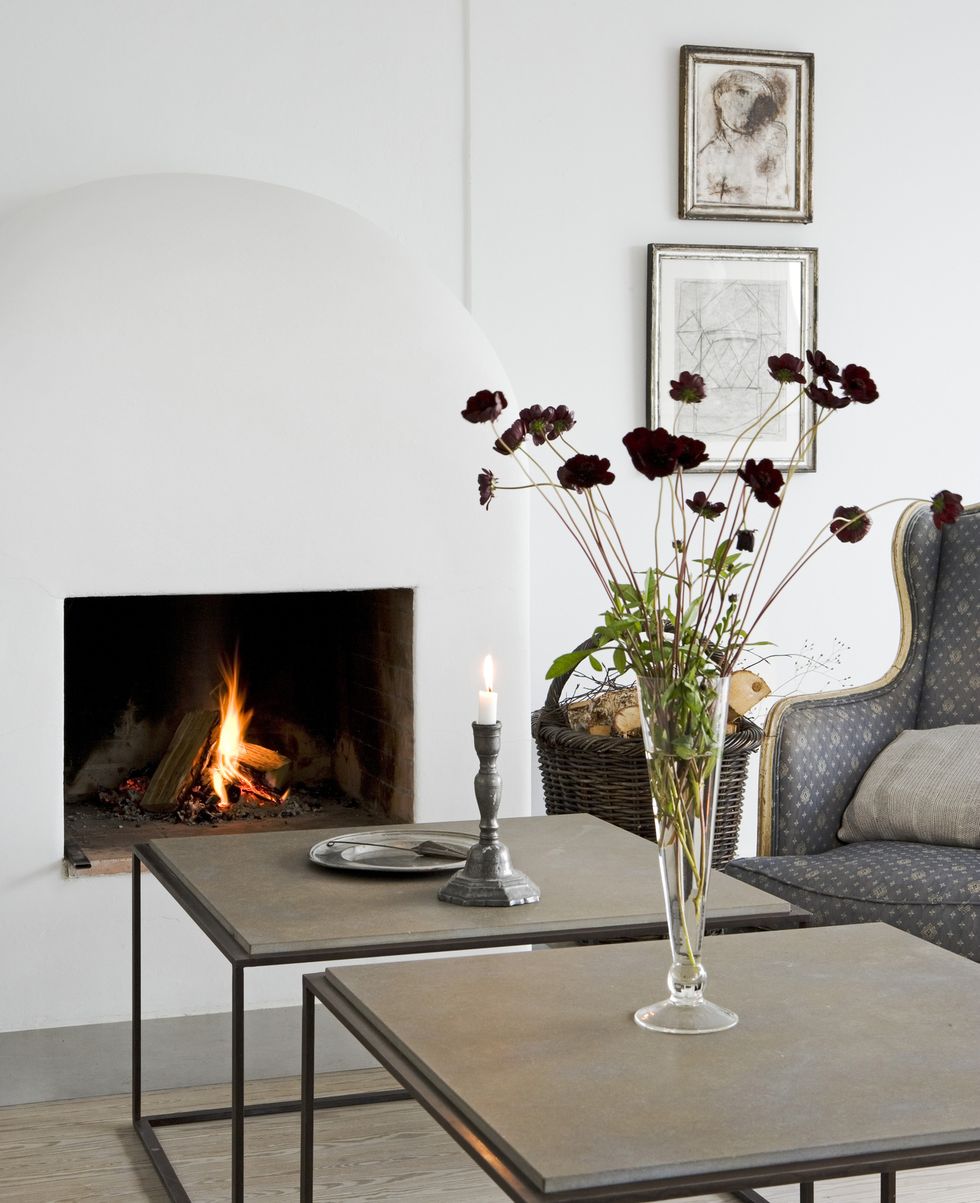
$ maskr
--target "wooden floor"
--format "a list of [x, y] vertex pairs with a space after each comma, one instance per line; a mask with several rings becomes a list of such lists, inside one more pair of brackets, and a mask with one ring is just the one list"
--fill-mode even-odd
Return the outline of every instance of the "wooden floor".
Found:
[[[167, 1199], [129, 1123], [129, 1098], [115, 1096], [101, 1099], [25, 1105], [0, 1110], [0, 1198], [7, 1203], [163, 1203]], [[408, 1101], [319, 1113], [315, 1197], [318, 1203], [500, 1203], [505, 1197], [418, 1105]], [[251, 1119], [247, 1121], [247, 1203], [298, 1199], [298, 1115]], [[195, 1203], [225, 1203], [228, 1197], [229, 1145], [227, 1124], [165, 1129], [163, 1141]], [[979, 1203], [980, 1165], [908, 1172], [898, 1177], [899, 1203]], [[228, 1103], [228, 1087], [207, 1087], [147, 1095], [147, 1113]], [[879, 1203], [877, 1179], [861, 1178], [817, 1185], [817, 1203]], [[317, 1085], [322, 1092], [375, 1088], [390, 1082], [380, 1069], [324, 1075]], [[297, 1083], [290, 1079], [254, 1083], [249, 1089], [250, 1100], [297, 1098]], [[798, 1192], [789, 1186], [768, 1189], [770, 1203], [796, 1203]], [[702, 1196], [702, 1203], [723, 1203], [724, 1195]]]

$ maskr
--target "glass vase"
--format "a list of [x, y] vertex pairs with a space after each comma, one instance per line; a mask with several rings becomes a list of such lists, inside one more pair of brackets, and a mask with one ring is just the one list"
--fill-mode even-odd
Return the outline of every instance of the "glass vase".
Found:
[[737, 1014], [705, 999], [706, 974], [701, 959], [711, 861], [720, 764], [726, 730], [729, 677], [708, 678], [694, 682], [669, 678], [640, 677], [636, 683], [653, 807], [672, 961], [667, 977], [669, 997], [638, 1009], [633, 1018], [644, 1028], [671, 1033], [692, 1034], [721, 1031], [737, 1024]]

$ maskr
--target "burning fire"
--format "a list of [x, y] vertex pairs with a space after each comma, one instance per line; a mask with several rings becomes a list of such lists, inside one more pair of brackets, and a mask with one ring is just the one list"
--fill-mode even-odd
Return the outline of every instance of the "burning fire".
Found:
[[221, 671], [224, 685], [219, 695], [219, 717], [218, 734], [209, 751], [207, 765], [210, 771], [210, 780], [219, 811], [229, 811], [235, 803], [229, 791], [236, 790], [236, 796], [245, 795], [251, 804], [279, 806], [287, 799], [289, 791], [282, 789], [289, 764], [288, 759], [272, 749], [246, 742], [246, 735], [252, 712], [245, 709], [245, 699], [237, 657], [230, 664], [222, 662]]
[[231, 664], [223, 663], [221, 667], [224, 687], [219, 697], [220, 715], [218, 737], [212, 751], [211, 761], [212, 765], [211, 780], [214, 792], [218, 799], [218, 809], [227, 810], [233, 805], [227, 794], [227, 785], [243, 785], [239, 768], [241, 752], [251, 714], [244, 709], [244, 693], [240, 685], [237, 657]]

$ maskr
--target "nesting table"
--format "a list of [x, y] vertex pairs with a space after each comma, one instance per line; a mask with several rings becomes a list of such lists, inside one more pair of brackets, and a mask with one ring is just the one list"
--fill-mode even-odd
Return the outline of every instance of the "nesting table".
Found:
[[[397, 876], [326, 870], [311, 863], [307, 853], [315, 842], [350, 829], [268, 832], [153, 841], [136, 847], [133, 860], [132, 1061], [132, 1121], [173, 1203], [191, 1202], [159, 1139], [159, 1129], [176, 1124], [230, 1120], [232, 1143], [230, 1201], [244, 1203], [245, 1117], [300, 1110], [300, 1101], [244, 1105], [244, 970], [268, 965], [499, 947], [537, 943], [661, 936], [666, 927], [655, 846], [589, 815], [504, 819], [500, 827], [516, 864], [540, 886], [543, 899], [537, 904], [505, 908], [461, 907], [439, 902], [435, 895], [444, 875]], [[141, 937], [141, 865], [161, 883], [231, 964], [231, 1107], [145, 1116], [142, 1107], [141, 995], [144, 956]], [[807, 913], [720, 873], [712, 879], [708, 929], [738, 930], [800, 926]], [[317, 1109], [407, 1097], [399, 1089], [314, 1100]], [[405, 833], [437, 829], [477, 834], [478, 824], [474, 822], [406, 825]], [[647, 996], [662, 990], [664, 972], [653, 971]], [[482, 960], [517, 960], [526, 967], [536, 955]]]
[[[802, 1181], [801, 1198], [813, 1199], [813, 1180], [880, 1172], [882, 1200], [894, 1200], [896, 1170], [980, 1159], [980, 966], [886, 925], [873, 925], [720, 936], [704, 943], [712, 997], [739, 1013], [739, 1025], [727, 1032], [691, 1038], [644, 1031], [631, 1020], [635, 1009], [658, 994], [670, 959], [667, 946], [639, 943], [542, 951], [529, 956], [467, 958], [400, 965], [347, 966], [304, 978], [304, 1035], [311, 1040], [314, 1000], [324, 1003], [466, 1150], [511, 1199], [523, 1203], [633, 1203], [730, 1190], [741, 1200], [763, 1200], [754, 1187]], [[302, 1203], [310, 1202], [313, 1128], [311, 1060], [304, 1055]]]

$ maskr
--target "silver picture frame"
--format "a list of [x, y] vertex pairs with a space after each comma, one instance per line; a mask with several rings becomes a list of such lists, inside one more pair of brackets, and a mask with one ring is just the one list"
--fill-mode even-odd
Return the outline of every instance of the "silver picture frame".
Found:
[[[648, 297], [647, 424], [703, 440], [711, 459], [694, 471], [717, 472], [734, 443], [733, 472], [749, 442], [737, 437], [770, 408], [779, 386], [769, 374], [768, 357], [789, 352], [804, 362], [806, 351], [817, 347], [818, 250], [812, 248], [668, 245], [652, 243], [648, 248]], [[786, 386], [778, 413], [753, 442], [751, 454], [785, 469], [801, 454], [798, 471], [814, 471], [816, 466], [816, 439], [803, 440], [815, 417], [815, 404], [795, 384]], [[684, 370], [703, 377], [708, 395], [699, 403], [678, 402], [670, 397], [671, 382]]]
[[812, 221], [813, 105], [814, 57], [812, 53], [749, 50], [719, 47], [683, 46], [680, 52], [680, 121], [679, 216], [686, 219], [773, 221], [806, 223]]

